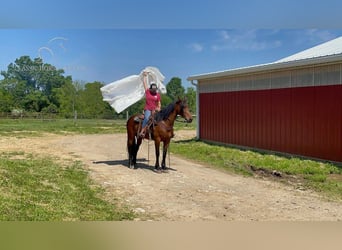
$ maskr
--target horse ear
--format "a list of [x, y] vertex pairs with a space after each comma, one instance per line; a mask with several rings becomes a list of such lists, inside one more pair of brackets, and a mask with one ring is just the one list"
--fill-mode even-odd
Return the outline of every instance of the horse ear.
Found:
[[187, 105], [187, 100], [186, 96], [182, 98], [178, 96], [178, 101], [177, 99], [176, 103], [181, 103]]

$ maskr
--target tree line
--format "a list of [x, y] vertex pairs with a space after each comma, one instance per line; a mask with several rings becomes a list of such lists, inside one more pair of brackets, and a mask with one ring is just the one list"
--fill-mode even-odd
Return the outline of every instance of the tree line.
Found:
[[[118, 115], [108, 103], [103, 101], [100, 89], [105, 84], [97, 81], [91, 82], [73, 81], [72, 76], [65, 76], [64, 69], [58, 69], [53, 65], [46, 63], [40, 58], [36, 58], [32, 59], [28, 56], [22, 56], [8, 65], [7, 70], [0, 71], [3, 78], [0, 82], [0, 112], [39, 112], [54, 113], [59, 116], [65, 118], [71, 118], [77, 113], [84, 118], [125, 118], [127, 112], [130, 114], [142, 112], [144, 105], [144, 99], [131, 106]], [[196, 94], [194, 88], [188, 88], [185, 90], [181, 82], [181, 78], [174, 77], [166, 84], [167, 94], [162, 95], [162, 108], [175, 100], [179, 97], [186, 97], [191, 111], [195, 113], [196, 105]]]

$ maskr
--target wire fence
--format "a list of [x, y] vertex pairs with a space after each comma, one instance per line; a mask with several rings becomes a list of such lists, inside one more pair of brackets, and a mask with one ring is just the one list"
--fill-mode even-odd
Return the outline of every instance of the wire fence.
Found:
[[[14, 119], [25, 120], [33, 119], [45, 121], [51, 121], [63, 119], [71, 119], [75, 120], [88, 119], [92, 119], [115, 120], [127, 120], [130, 116], [129, 112], [117, 114], [108, 113], [106, 114], [93, 114], [93, 115], [84, 113], [80, 113], [76, 112], [72, 113], [45, 112], [31, 112], [21, 111], [19, 112], [0, 112], [0, 119]], [[196, 115], [193, 115], [194, 121], [196, 120]]]
[[76, 119], [74, 120], [81, 119], [126, 119], [125, 115], [120, 116], [111, 114], [89, 115], [91, 114], [80, 113], [74, 112], [76, 113], [70, 113], [47, 112], [27, 112], [23, 111], [25, 112], [0, 112], [0, 119], [35, 119], [46, 120], [69, 119]]

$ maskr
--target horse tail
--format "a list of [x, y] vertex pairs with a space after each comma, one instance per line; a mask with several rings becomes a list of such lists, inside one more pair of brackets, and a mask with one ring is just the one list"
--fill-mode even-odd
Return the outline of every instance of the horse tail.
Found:
[[136, 142], [135, 136], [136, 138], [135, 123], [134, 118], [133, 116], [128, 119], [126, 124], [127, 134], [127, 149], [129, 152], [129, 147], [132, 146], [133, 146], [137, 143]]
[[129, 118], [126, 124], [127, 134], [127, 147], [129, 164], [130, 168], [134, 168], [134, 167], [136, 163], [136, 158], [139, 147], [141, 143], [141, 138], [138, 138], [138, 125], [134, 118], [136, 117], [134, 116], [133, 116]]

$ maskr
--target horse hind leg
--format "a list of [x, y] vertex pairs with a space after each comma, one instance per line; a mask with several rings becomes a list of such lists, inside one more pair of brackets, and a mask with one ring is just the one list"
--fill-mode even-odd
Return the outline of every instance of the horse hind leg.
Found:
[[128, 141], [127, 145], [128, 153], [128, 167], [132, 169], [134, 168], [134, 143], [132, 141]]
[[139, 150], [140, 144], [141, 146], [142, 139], [136, 136], [135, 137], [133, 150], [132, 159], [133, 168], [137, 168], [137, 162], [136, 164], [137, 158], [137, 154]]
[[128, 139], [127, 143], [128, 155], [128, 164], [129, 168], [134, 169], [135, 169], [137, 164], [136, 163], [137, 158], [137, 154], [141, 141], [134, 136], [133, 138]]

